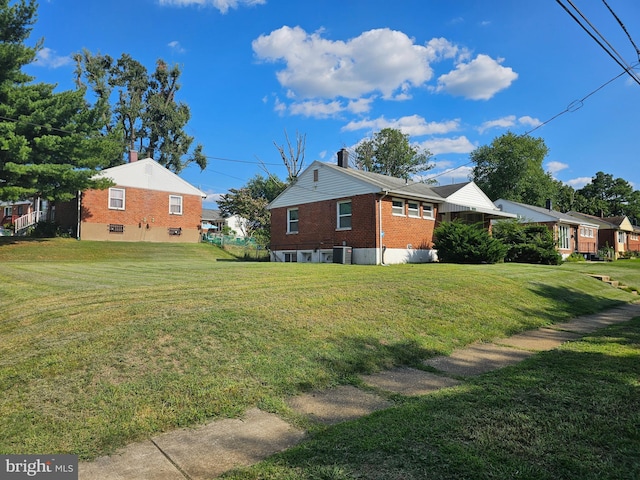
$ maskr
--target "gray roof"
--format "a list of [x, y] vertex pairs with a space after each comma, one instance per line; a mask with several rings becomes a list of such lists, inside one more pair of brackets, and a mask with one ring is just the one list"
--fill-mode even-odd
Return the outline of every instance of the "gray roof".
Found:
[[499, 199], [494, 202], [499, 207], [501, 203], [508, 202], [522, 207], [538, 213], [543, 214], [556, 219], [561, 222], [571, 224], [578, 225], [586, 223], [594, 223], [585, 221], [587, 220], [582, 220], [574, 216], [553, 210], [548, 209], [543, 207], [539, 207], [521, 203], [509, 200]]
[[568, 214], [577, 218], [580, 218], [595, 224], [599, 226], [599, 228], [606, 229], [619, 229], [622, 223], [627, 217], [623, 216], [611, 217], [599, 217], [578, 212], [570, 211]]
[[220, 211], [219, 210], [211, 209], [202, 209], [201, 219], [205, 221], [216, 221], [223, 220], [223, 218]]

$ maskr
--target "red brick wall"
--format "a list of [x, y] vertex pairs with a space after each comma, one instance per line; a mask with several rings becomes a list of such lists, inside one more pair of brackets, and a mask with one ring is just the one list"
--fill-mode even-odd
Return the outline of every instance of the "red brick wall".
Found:
[[[378, 207], [375, 193], [350, 198], [352, 202], [352, 230], [336, 230], [337, 220], [337, 202], [350, 199], [348, 197], [307, 204], [298, 205], [298, 233], [287, 235], [287, 212], [289, 207], [276, 208], [271, 211], [271, 250], [299, 250], [331, 247], [344, 244], [357, 248], [375, 248], [379, 246], [379, 234]], [[431, 248], [435, 221], [421, 218], [398, 217], [392, 215], [392, 198], [385, 198], [382, 203], [384, 243], [388, 248], [406, 248], [409, 243], [415, 248]]]

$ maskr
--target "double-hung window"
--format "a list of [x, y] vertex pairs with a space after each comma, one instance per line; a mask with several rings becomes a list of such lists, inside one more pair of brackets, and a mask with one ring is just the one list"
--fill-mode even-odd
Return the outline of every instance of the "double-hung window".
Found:
[[560, 225], [558, 230], [559, 234], [558, 245], [560, 249], [562, 249], [566, 250], [570, 249], [569, 231], [569, 227], [565, 225]]
[[299, 229], [299, 213], [298, 208], [292, 208], [287, 210], [287, 233], [298, 233]]
[[392, 199], [392, 214], [398, 216], [404, 216], [405, 214], [405, 207], [404, 209], [405, 203], [403, 199]]
[[120, 188], [109, 188], [109, 209], [121, 210], [125, 210], [125, 190]]
[[169, 215], [182, 215], [183, 210], [183, 200], [182, 196], [174, 195], [169, 195]]
[[420, 216], [419, 203], [417, 202], [409, 201], [407, 202], [407, 206], [408, 216], [410, 217], [419, 218]]
[[426, 219], [433, 219], [434, 217], [434, 209], [433, 204], [428, 203], [424, 203], [422, 204], [423, 214], [423, 218]]
[[337, 203], [337, 228], [342, 230], [351, 229], [352, 225], [352, 205], [351, 201], [343, 201]]

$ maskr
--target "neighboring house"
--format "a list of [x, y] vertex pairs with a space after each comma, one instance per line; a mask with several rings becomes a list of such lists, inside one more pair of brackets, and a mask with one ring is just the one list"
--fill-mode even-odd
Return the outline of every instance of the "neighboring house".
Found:
[[35, 202], [28, 200], [24, 200], [12, 202], [10, 201], [0, 202], [0, 227], [8, 227], [3, 229], [3, 235], [23, 235], [32, 227], [40, 221], [45, 219], [48, 206], [47, 202], [38, 198]]
[[233, 234], [238, 237], [246, 237], [245, 219], [237, 215], [233, 215], [228, 217], [223, 217], [219, 210], [211, 209], [203, 209], [202, 214], [202, 223], [203, 233], [222, 233], [223, 229], [227, 227], [234, 232]]
[[575, 216], [554, 211], [549, 203], [548, 208], [533, 206], [506, 200], [500, 199], [495, 201], [495, 205], [503, 211], [515, 214], [521, 222], [546, 225], [553, 233], [557, 244], [557, 249], [564, 259], [574, 252], [590, 257], [596, 255], [598, 250], [598, 223], [585, 219], [580, 219]]
[[638, 239], [638, 232], [634, 227], [626, 216], [608, 217], [599, 217], [572, 211], [568, 214], [574, 217], [597, 224], [599, 228], [598, 233], [599, 247], [602, 248], [608, 247], [613, 249], [614, 257], [617, 258], [623, 253], [627, 251], [640, 251], [640, 242]]
[[31, 201], [25, 200], [23, 201], [14, 201], [16, 202], [8, 201], [0, 202], [0, 212], [2, 215], [0, 225], [14, 224], [17, 219], [22, 216], [31, 213], [33, 210], [33, 205]]
[[152, 159], [148, 158], [103, 170], [98, 176], [112, 179], [115, 185], [105, 190], [89, 190], [82, 192], [76, 200], [57, 205], [55, 219], [63, 228], [68, 228], [76, 232], [77, 238], [82, 240], [170, 242], [199, 242], [200, 236], [203, 192], [193, 186]]
[[[338, 154], [338, 165], [315, 161], [281, 194], [269, 204], [271, 215], [271, 260], [291, 262], [326, 262], [350, 260], [344, 263], [369, 264], [414, 263], [436, 261], [437, 253], [433, 248], [433, 233], [439, 219], [463, 218], [474, 222], [478, 221], [488, 224], [489, 219], [514, 216], [500, 211], [473, 182], [454, 186], [434, 187], [425, 184], [349, 168], [347, 151], [343, 149]], [[334, 259], [334, 253], [342, 258]]]

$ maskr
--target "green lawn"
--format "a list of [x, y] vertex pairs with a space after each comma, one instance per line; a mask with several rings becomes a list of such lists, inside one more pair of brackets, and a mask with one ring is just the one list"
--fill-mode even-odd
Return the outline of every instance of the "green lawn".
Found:
[[[569, 264], [558, 267], [507, 264], [474, 266], [436, 264], [381, 267], [322, 264], [282, 264], [235, 262], [228, 253], [209, 245], [130, 244], [65, 240], [18, 241], [2, 239], [0, 246], [0, 402], [0, 453], [74, 453], [87, 460], [154, 433], [218, 418], [237, 415], [254, 405], [286, 416], [291, 415], [282, 399], [302, 391], [356, 381], [356, 375], [399, 364], [418, 366], [423, 358], [446, 353], [471, 342], [507, 335], [620, 304], [638, 298], [583, 275], [592, 264]], [[597, 265], [615, 278], [624, 276], [628, 285], [640, 285], [640, 263], [631, 261]]]
[[576, 479], [585, 480], [634, 480], [640, 477], [640, 318], [631, 322], [605, 329], [549, 352], [541, 353], [515, 366], [481, 376], [460, 386], [408, 401], [402, 405], [316, 433], [311, 440], [253, 467], [228, 474], [225, 478], [240, 480], [259, 479], [365, 479], [369, 480], [420, 479], [517, 479], [540, 480]]

